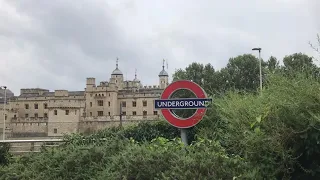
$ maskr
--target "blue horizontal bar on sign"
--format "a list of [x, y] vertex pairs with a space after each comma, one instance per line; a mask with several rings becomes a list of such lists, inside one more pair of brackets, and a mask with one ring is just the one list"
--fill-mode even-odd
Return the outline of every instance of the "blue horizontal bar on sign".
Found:
[[191, 109], [206, 108], [212, 101], [212, 99], [204, 98], [187, 98], [185, 99], [163, 99], [155, 100], [155, 109]]

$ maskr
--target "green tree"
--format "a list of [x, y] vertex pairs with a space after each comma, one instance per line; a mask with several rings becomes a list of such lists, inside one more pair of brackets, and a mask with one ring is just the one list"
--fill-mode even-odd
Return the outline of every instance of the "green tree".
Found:
[[276, 70], [280, 68], [279, 62], [276, 57], [272, 56], [271, 56], [267, 62], [267, 66], [270, 73], [275, 73]]
[[[223, 76], [222, 81], [227, 80], [223, 83], [226, 83], [225, 87], [228, 88], [225, 90], [231, 89], [243, 91], [256, 91], [259, 86], [260, 81], [259, 74], [259, 60], [254, 56], [250, 54], [243, 54], [245, 55], [241, 55], [234, 58], [230, 58], [228, 65], [220, 71], [224, 73], [219, 75]], [[264, 66], [265, 68], [267, 63], [263, 62], [262, 61], [262, 66], [263, 74], [265, 74]]]
[[203, 80], [205, 75], [204, 74], [204, 65], [200, 63], [193, 62], [193, 63], [189, 65], [189, 66], [185, 68], [185, 70], [180, 69], [175, 72], [173, 76], [173, 80], [180, 80], [182, 79], [191, 80], [196, 83], [200, 85], [201, 87], [203, 84]]
[[179, 68], [181, 69], [176, 70], [174, 74], [173, 75], [173, 81], [174, 81], [180, 80], [187, 79], [187, 74], [186, 70]]
[[204, 66], [203, 77], [203, 86], [202, 86], [209, 95], [216, 93], [219, 87], [219, 82], [217, 78], [217, 74], [219, 73], [215, 72], [215, 71], [214, 67], [209, 63]]
[[216, 82], [216, 94], [218, 94], [220, 95], [227, 91], [231, 88], [231, 77], [229, 73], [227, 68], [224, 68], [219, 71], [217, 71], [215, 76]]
[[319, 73], [320, 75], [319, 68], [314, 64], [313, 59], [313, 58], [305, 54], [301, 53], [294, 53], [296, 54], [289, 55], [284, 57], [283, 61], [284, 65], [282, 68], [283, 73], [287, 76], [293, 77], [294, 78], [298, 73], [300, 76], [301, 72], [302, 74], [307, 76], [308, 77], [312, 77], [318, 79], [319, 79]]
[[[210, 63], [205, 65], [198, 63], [193, 63], [183, 70], [184, 69], [179, 69], [175, 72], [173, 76], [173, 80], [184, 79], [191, 80], [202, 86], [209, 95], [220, 95], [229, 90], [252, 91], [256, 91], [259, 85], [259, 60], [255, 56], [248, 54], [244, 54], [234, 58], [230, 58], [227, 67], [223, 68], [219, 71], [215, 71], [214, 67]], [[262, 61], [263, 74], [266, 74], [265, 68], [268, 64]], [[276, 62], [273, 66], [277, 66]], [[274, 63], [273, 60], [270, 62]]]
[[284, 66], [285, 69], [289, 71], [297, 71], [302, 72], [311, 68], [314, 67], [313, 61], [312, 57], [309, 57], [308, 55], [300, 53], [296, 53], [288, 56], [285, 56], [283, 60]]
[[210, 95], [212, 95], [214, 91], [215, 92], [218, 85], [216, 79], [215, 81], [216, 75], [216, 73], [214, 68], [210, 63], [205, 65], [198, 63], [194, 62], [188, 66], [184, 69], [177, 69], [173, 75], [173, 81], [180, 80], [190, 80], [198, 84], [202, 87], [203, 87], [206, 92]]

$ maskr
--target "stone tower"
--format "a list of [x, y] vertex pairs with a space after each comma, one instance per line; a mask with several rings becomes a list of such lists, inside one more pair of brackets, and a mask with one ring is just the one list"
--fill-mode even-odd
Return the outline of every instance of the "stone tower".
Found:
[[163, 60], [163, 63], [162, 70], [159, 74], [159, 84], [161, 89], [163, 89], [167, 87], [169, 83], [168, 80], [168, 74], [165, 70], [165, 68], [164, 64], [165, 60]]
[[123, 87], [122, 88], [123, 84], [123, 73], [119, 70], [118, 65], [118, 59], [117, 57], [116, 65], [116, 69], [112, 72], [110, 82], [115, 84], [118, 88], [118, 89], [122, 89]]
[[137, 70], [135, 70], [135, 77], [133, 81], [133, 87], [137, 88], [141, 88], [142, 86], [141, 82], [140, 81], [137, 77]]

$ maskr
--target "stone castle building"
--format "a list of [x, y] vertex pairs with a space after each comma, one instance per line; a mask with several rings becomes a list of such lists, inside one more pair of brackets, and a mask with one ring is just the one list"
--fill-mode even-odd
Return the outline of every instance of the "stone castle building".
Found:
[[112, 73], [109, 81], [104, 81], [97, 84], [95, 78], [90, 77], [86, 79], [86, 88], [82, 91], [56, 90], [53, 93], [46, 89], [35, 88], [31, 89], [20, 89], [20, 96], [14, 96], [10, 90], [7, 90], [7, 105], [3, 102], [4, 94], [4, 90], [0, 90], [0, 106], [1, 110], [0, 123], [1, 140], [3, 129], [3, 111], [4, 105], [6, 106], [5, 123], [6, 138], [33, 137], [51, 137], [62, 136], [63, 134], [92, 132], [110, 126], [118, 126], [120, 123], [124, 125], [145, 120], [154, 120], [159, 118], [159, 111], [154, 109], [154, 100], [160, 97], [163, 90], [168, 84], [168, 74], [165, 70], [163, 65], [162, 70], [159, 74], [159, 84], [152, 86], [143, 86], [136, 73], [134, 79], [129, 81], [125, 81], [123, 75], [118, 66], [117, 60], [116, 68]]

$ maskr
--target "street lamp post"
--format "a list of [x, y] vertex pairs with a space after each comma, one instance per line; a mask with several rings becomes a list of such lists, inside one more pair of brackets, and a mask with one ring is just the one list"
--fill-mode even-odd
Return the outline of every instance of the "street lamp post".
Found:
[[5, 86], [1, 86], [0, 89], [2, 89], [3, 87], [4, 91], [4, 99], [3, 114], [3, 119], [4, 117], [3, 124], [3, 140], [5, 140], [5, 136], [6, 124], [5, 125], [6, 117], [6, 93], [7, 87]]
[[261, 57], [261, 50], [263, 49], [259, 48], [254, 48], [251, 50], [256, 51], [260, 52], [259, 53], [259, 64], [260, 78], [260, 92], [262, 95], [262, 66], [261, 68], [262, 64], [261, 60], [262, 62]]

